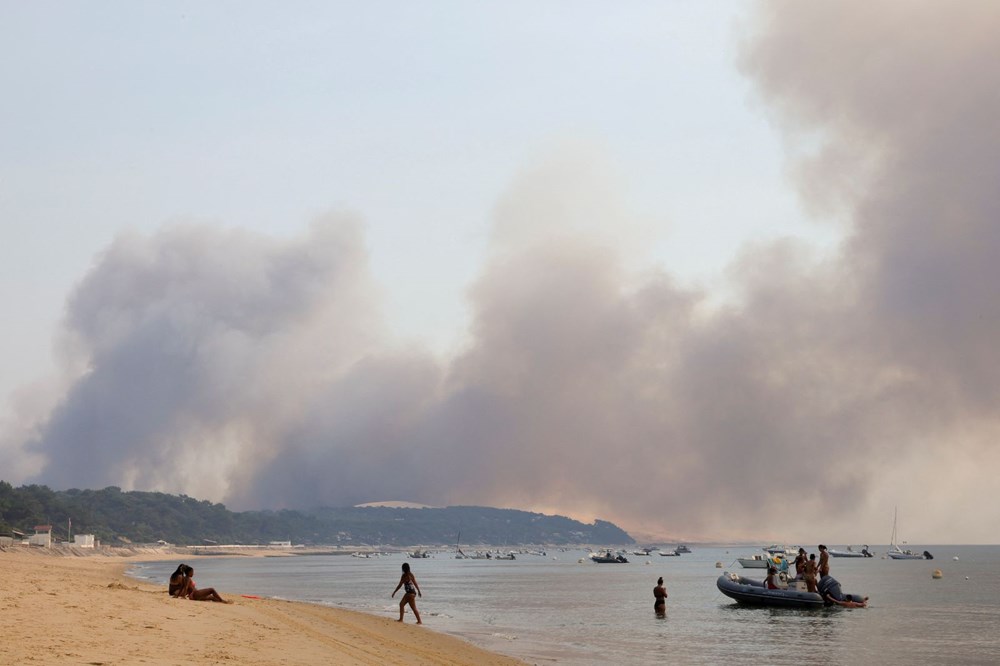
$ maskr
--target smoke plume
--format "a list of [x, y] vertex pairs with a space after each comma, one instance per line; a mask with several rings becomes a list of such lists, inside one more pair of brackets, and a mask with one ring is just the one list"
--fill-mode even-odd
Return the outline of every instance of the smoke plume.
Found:
[[431, 504], [489, 504], [608, 519], [643, 534], [696, 538], [877, 542], [888, 537], [893, 503], [901, 505], [911, 541], [989, 540], [980, 525], [998, 524], [1000, 509], [978, 498], [999, 461], [1000, 387], [1000, 176], [1000, 8], [993, 2], [804, 3], [762, 2], [742, 36], [740, 66], [788, 140], [791, 174], [809, 210], [844, 224], [844, 243], [831, 255], [782, 239], [745, 248], [728, 270], [734, 296], [721, 305], [707, 293], [679, 285], [667, 268], [635, 264], [635, 237], [622, 244], [606, 231], [633, 228], [628, 208], [599, 172], [558, 163], [525, 172], [498, 203], [490, 259], [469, 291], [472, 319], [468, 347], [451, 360], [388, 343], [358, 221], [334, 216], [318, 221], [299, 240], [287, 241], [206, 227], [173, 227], [151, 237], [122, 236], [99, 258], [67, 303], [65, 355], [82, 368], [55, 407], [36, 423], [22, 450], [43, 460], [34, 479], [58, 487], [118, 486], [186, 493], [227, 502], [233, 508], [306, 507], [398, 499]]

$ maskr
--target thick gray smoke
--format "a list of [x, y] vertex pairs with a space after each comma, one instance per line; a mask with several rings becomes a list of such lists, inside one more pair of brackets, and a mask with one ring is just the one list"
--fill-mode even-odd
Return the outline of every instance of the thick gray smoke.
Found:
[[86, 367], [25, 447], [46, 461], [35, 479], [59, 487], [118, 486], [191, 493], [242, 508], [340, 505], [396, 498], [432, 504], [491, 504], [607, 518], [636, 531], [690, 538], [770, 538], [873, 543], [887, 538], [893, 503], [908, 511], [910, 541], [990, 540], [979, 525], [997, 524], [999, 508], [978, 498], [1000, 459], [993, 435], [1000, 430], [1000, 300], [1000, 161], [1000, 8], [994, 3], [764, 3], [745, 36], [741, 65], [788, 134], [796, 181], [812, 210], [835, 214], [845, 223], [845, 242], [831, 258], [787, 240], [746, 249], [730, 268], [736, 297], [721, 307], [707, 294], [678, 287], [667, 271], [634, 271], [631, 251], [592, 231], [628, 226], [626, 208], [586, 177], [560, 170], [526, 173], [498, 206], [491, 259], [472, 289], [473, 325], [467, 350], [448, 361], [386, 344], [358, 227], [352, 220], [321, 220], [295, 243], [200, 227], [169, 229], [152, 238], [122, 237], [100, 258], [70, 300], [66, 326]]

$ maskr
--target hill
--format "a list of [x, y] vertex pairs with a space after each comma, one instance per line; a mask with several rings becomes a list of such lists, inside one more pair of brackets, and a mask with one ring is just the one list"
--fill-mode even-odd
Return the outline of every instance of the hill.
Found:
[[148, 543], [162, 540], [179, 545], [200, 545], [207, 542], [252, 544], [291, 540], [294, 544], [321, 545], [453, 545], [460, 532], [463, 544], [517, 545], [526, 544], [629, 544], [635, 541], [614, 523], [598, 520], [591, 525], [567, 518], [510, 509], [468, 506], [436, 508], [350, 507], [299, 510], [230, 512], [223, 504], [157, 492], [124, 491], [116, 487], [92, 490], [55, 491], [39, 484], [16, 487], [0, 480], [0, 534], [29, 533], [35, 525], [51, 524], [58, 538], [65, 538], [70, 518], [73, 532], [93, 534], [105, 544]]

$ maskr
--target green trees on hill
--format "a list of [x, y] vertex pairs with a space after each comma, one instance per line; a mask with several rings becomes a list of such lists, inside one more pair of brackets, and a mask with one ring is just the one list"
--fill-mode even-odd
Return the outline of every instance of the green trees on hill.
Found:
[[461, 532], [462, 544], [571, 544], [575, 543], [620, 544], [634, 543], [628, 534], [610, 522], [598, 521], [591, 525], [560, 516], [551, 516], [516, 510], [466, 506], [417, 509], [378, 507], [325, 508], [306, 511], [289, 510], [232, 512], [221, 504], [157, 492], [123, 491], [116, 487], [92, 490], [53, 491], [45, 486], [30, 485], [17, 488], [0, 480], [0, 534], [9, 534], [14, 530], [28, 534], [35, 525], [51, 524], [58, 538], [65, 538], [68, 519], [72, 519], [73, 532], [93, 534], [104, 544], [149, 543], [161, 540], [180, 545], [201, 545], [205, 543], [263, 543], [290, 540], [297, 544], [364, 544], [394, 546], [425, 544], [453, 545]]

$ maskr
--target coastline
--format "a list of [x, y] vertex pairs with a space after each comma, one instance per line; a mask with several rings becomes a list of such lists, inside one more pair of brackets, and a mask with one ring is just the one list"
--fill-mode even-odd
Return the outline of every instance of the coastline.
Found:
[[[196, 663], [281, 664], [344, 664], [401, 666], [405, 664], [515, 666], [526, 662], [484, 650], [453, 636], [449, 636], [409, 622], [401, 624], [393, 620], [357, 612], [299, 602], [242, 598], [238, 590], [217, 590], [231, 605], [170, 598], [162, 587], [125, 576], [127, 567], [139, 561], [194, 560], [212, 556], [183, 554], [173, 551], [122, 552], [104, 551], [93, 554], [18, 548], [0, 550], [0, 565], [5, 573], [0, 598], [5, 640], [0, 642], [0, 663], [80, 663], [106, 666], [142, 663], [160, 666]], [[246, 556], [268, 556], [274, 553], [258, 552]]]

